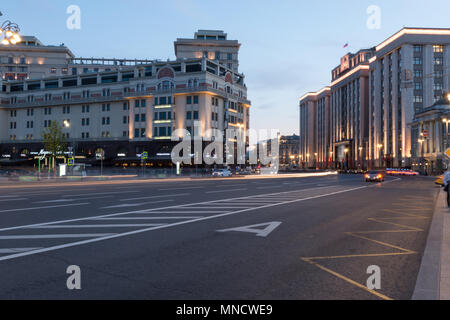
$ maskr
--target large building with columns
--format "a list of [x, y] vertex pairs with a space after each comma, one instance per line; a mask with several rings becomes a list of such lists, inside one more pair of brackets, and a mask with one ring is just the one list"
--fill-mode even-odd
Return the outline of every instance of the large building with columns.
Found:
[[[332, 71], [332, 75], [329, 123], [325, 123], [325, 128], [330, 128], [330, 148], [329, 153], [332, 157], [333, 166], [356, 169], [361, 168], [411, 167], [413, 163], [413, 150], [419, 142], [412, 135], [412, 123], [415, 115], [439, 101], [446, 92], [450, 91], [450, 29], [422, 28], [404, 28], [375, 47], [345, 56], [341, 59], [341, 65]], [[304, 123], [302, 107], [312, 94], [307, 94], [300, 99], [300, 133], [304, 132]], [[317, 145], [313, 144], [307, 148], [309, 156], [319, 153]], [[316, 120], [316, 129], [311, 133], [318, 137], [320, 129]], [[301, 141], [311, 141], [317, 138], [301, 137]], [[317, 112], [317, 106], [308, 112]], [[307, 156], [301, 151], [300, 157]]]
[[[94, 158], [98, 150], [102, 149], [105, 153], [106, 158], [111, 160], [134, 159], [143, 151], [148, 151], [151, 159], [169, 159], [173, 143], [171, 139], [172, 132], [177, 129], [186, 129], [192, 134], [204, 136], [209, 129], [219, 129], [238, 128], [246, 131], [249, 127], [250, 107], [243, 75], [217, 60], [212, 60], [205, 56], [198, 58], [181, 58], [171, 61], [141, 61], [132, 65], [119, 64], [93, 71], [64, 74], [48, 75], [17, 80], [4, 80], [1, 85], [0, 100], [0, 156], [4, 159], [27, 159], [41, 150], [42, 146], [41, 134], [54, 119], [61, 124], [68, 124], [63, 130], [69, 145], [73, 147], [76, 155], [81, 158]], [[102, 59], [91, 59], [94, 64], [102, 64]], [[197, 129], [201, 132], [194, 132], [196, 121], [201, 125]]]

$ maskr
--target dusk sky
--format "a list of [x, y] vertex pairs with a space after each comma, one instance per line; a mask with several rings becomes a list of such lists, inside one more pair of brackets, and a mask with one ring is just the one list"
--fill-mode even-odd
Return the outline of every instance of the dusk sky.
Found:
[[[298, 98], [307, 92], [319, 89], [330, 83], [331, 69], [338, 65], [341, 57], [348, 51], [355, 52], [362, 48], [373, 47], [405, 26], [416, 27], [449, 27], [449, 16], [450, 2], [446, 0], [435, 0], [425, 1], [415, 0], [375, 1], [355, 0], [333, 1], [312, 1], [284, 0], [280, 1], [256, 0], [235, 1], [177, 0], [156, 1], [148, 0], [109, 1], [103, 0], [78, 1], [52, 0], [43, 1], [16, 0], [2, 3], [0, 9], [3, 13], [1, 21], [8, 19], [20, 24], [22, 35], [35, 35], [45, 44], [59, 45], [64, 42], [76, 56], [90, 57], [121, 58], [175, 59], [173, 41], [177, 38], [190, 38], [197, 29], [219, 29], [228, 33], [228, 38], [242, 42], [240, 54], [240, 72], [245, 73], [249, 98], [252, 102], [251, 117], [251, 127], [258, 129], [280, 129], [282, 134], [298, 133]], [[69, 30], [66, 26], [67, 15], [66, 10], [69, 5], [78, 5], [81, 9], [81, 30]], [[369, 29], [366, 22], [370, 16], [366, 13], [368, 6], [377, 5], [381, 10], [381, 29]], [[348, 42], [348, 48], [343, 47]]]

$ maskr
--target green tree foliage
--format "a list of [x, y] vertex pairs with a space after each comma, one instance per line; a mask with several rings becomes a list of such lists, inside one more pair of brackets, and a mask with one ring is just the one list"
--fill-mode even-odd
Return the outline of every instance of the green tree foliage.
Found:
[[42, 135], [44, 146], [46, 151], [50, 152], [52, 157], [55, 158], [59, 154], [63, 153], [66, 149], [66, 142], [65, 137], [62, 131], [62, 128], [57, 121], [52, 121], [49, 127], [44, 130], [41, 135]]

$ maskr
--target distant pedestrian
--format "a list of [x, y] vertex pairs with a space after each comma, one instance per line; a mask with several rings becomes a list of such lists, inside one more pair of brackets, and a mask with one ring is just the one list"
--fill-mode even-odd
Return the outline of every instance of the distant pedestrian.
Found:
[[447, 193], [447, 203], [450, 208], [450, 170], [447, 170], [444, 176], [443, 182], [444, 184], [444, 189]]

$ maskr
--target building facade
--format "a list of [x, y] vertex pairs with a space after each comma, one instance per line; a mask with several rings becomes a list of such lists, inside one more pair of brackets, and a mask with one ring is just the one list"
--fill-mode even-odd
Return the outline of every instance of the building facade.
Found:
[[213, 60], [217, 61], [221, 64], [238, 73], [239, 67], [239, 51], [241, 44], [236, 40], [228, 40], [227, 34], [222, 31], [210, 30], [199, 30], [195, 34], [193, 39], [178, 38], [174, 44], [175, 50], [175, 54], [178, 59], [183, 58], [189, 59], [194, 58], [200, 58], [204, 57]]
[[312, 124], [305, 120], [305, 105], [310, 104], [308, 115], [319, 112], [318, 106], [313, 107], [310, 101], [315, 94], [307, 94], [300, 99], [300, 125], [301, 139], [306, 145], [300, 151], [301, 158], [319, 153], [314, 136], [319, 136], [319, 131], [329, 129], [330, 151], [332, 166], [328, 162], [327, 167], [350, 169], [363, 169], [394, 167], [412, 167], [412, 150], [416, 142], [412, 135], [411, 125], [415, 115], [439, 100], [445, 92], [450, 91], [450, 29], [404, 28], [374, 48], [361, 50], [355, 54], [348, 54], [342, 58], [340, 66], [332, 71], [329, 123], [324, 123], [324, 128], [307, 126]]
[[444, 154], [450, 146], [448, 133], [450, 121], [450, 96], [444, 94], [444, 97], [432, 106], [424, 109], [416, 113], [413, 122], [411, 123], [412, 155], [412, 166], [414, 170], [431, 175], [438, 174], [446, 170], [449, 166], [449, 158]]
[[[77, 72], [72, 74], [48, 75], [40, 79], [30, 76], [26, 79], [3, 81], [0, 94], [0, 154], [3, 158], [12, 159], [28, 158], [43, 149], [41, 133], [55, 120], [62, 125], [68, 143], [79, 158], [92, 159], [100, 149], [105, 151], [105, 158], [115, 160], [136, 159], [143, 150], [148, 151], [151, 159], [170, 159], [170, 153], [174, 144], [171, 140], [172, 132], [177, 129], [186, 129], [192, 134], [206, 138], [208, 129], [240, 128], [246, 131], [249, 127], [250, 107], [243, 75], [214, 60], [203, 57], [191, 59], [183, 58], [166, 62], [154, 61], [146, 63], [142, 61], [130, 66], [122, 64], [94, 72]], [[95, 66], [100, 59], [91, 59]], [[196, 121], [199, 132], [194, 132]], [[85, 68], [87, 64], [83, 63], [79, 68]]]

